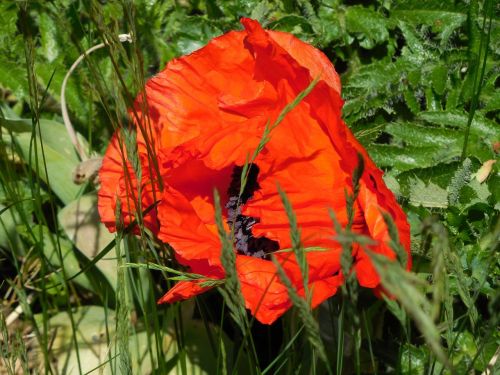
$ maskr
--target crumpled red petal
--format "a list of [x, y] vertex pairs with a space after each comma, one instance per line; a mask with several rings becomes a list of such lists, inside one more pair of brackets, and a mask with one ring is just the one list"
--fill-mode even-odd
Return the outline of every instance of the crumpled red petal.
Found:
[[[117, 220], [116, 212], [118, 200], [121, 208], [118, 220], [121, 226], [126, 227], [133, 222], [140, 222], [154, 233], [158, 232], [158, 225], [156, 217], [156, 210], [150, 208], [159, 197], [159, 189], [157, 184], [149, 175], [147, 165], [144, 160], [145, 156], [139, 156], [143, 176], [140, 189], [134, 168], [128, 158], [123, 135], [118, 131], [113, 137], [106, 151], [99, 174], [100, 188], [98, 192], [98, 210], [102, 221], [111, 232], [116, 231]], [[135, 227], [134, 231], [138, 234], [139, 228]], [[141, 200], [138, 196], [140, 190]]]
[[207, 291], [212, 288], [208, 287], [204, 287], [199, 284], [203, 281], [196, 282], [184, 281], [179, 282], [173, 287], [162, 297], [158, 301], [159, 304], [164, 303], [172, 303], [190, 298]]

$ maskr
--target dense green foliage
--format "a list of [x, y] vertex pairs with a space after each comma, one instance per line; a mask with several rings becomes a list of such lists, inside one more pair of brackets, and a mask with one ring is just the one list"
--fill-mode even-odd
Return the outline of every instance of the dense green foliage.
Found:
[[[342, 1], [338, 0], [136, 1], [33, 0], [26, 1], [0, 1], [0, 289], [2, 300], [0, 373], [87, 373], [101, 364], [106, 373], [229, 373], [462, 374], [483, 372], [500, 345], [499, 316], [500, 173], [497, 161], [500, 150], [500, 64], [500, 21], [494, 1], [414, 0]], [[172, 271], [168, 247], [157, 243], [145, 232], [139, 239], [123, 230], [116, 238], [99, 225], [94, 184], [74, 185], [72, 174], [80, 161], [67, 137], [60, 112], [60, 87], [70, 66], [87, 49], [106, 40], [109, 45], [86, 58], [71, 77], [65, 94], [71, 118], [87, 151], [102, 155], [114, 130], [128, 122], [126, 109], [147, 80], [173, 58], [192, 52], [217, 35], [241, 27], [238, 20], [242, 15], [258, 19], [266, 28], [287, 31], [323, 50], [342, 76], [345, 120], [379, 166], [386, 171], [385, 180], [407, 213], [412, 229], [413, 274], [404, 272], [399, 265], [373, 259], [384, 275], [383, 283], [397, 300], [380, 300], [351, 283], [317, 311], [310, 312], [304, 300], [290, 292], [296, 306], [274, 328], [266, 329], [249, 320], [239, 300], [238, 285], [229, 279], [220, 291], [224, 299], [223, 310], [211, 300], [222, 301], [217, 293], [167, 308], [154, 303], [167, 288], [168, 280], [197, 277]], [[118, 34], [131, 32], [133, 43], [119, 43]], [[338, 228], [351, 242], [364, 240]], [[288, 206], [289, 218], [294, 229], [292, 208]], [[301, 252], [299, 241], [293, 251]]]

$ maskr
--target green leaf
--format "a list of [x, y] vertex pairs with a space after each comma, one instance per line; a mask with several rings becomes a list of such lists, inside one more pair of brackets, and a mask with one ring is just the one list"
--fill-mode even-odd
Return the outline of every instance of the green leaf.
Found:
[[448, 205], [448, 192], [437, 185], [431, 182], [427, 186], [421, 179], [415, 178], [412, 182], [410, 189], [410, 203], [415, 206], [431, 207], [438, 208], [446, 208]]
[[445, 10], [438, 10], [426, 8], [421, 2], [416, 2], [413, 4], [419, 4], [420, 9], [403, 10], [399, 10], [397, 4], [395, 9], [391, 14], [392, 18], [398, 19], [416, 26], [424, 24], [425, 25], [431, 25], [433, 31], [439, 33], [439, 39], [441, 39], [441, 45], [444, 45], [449, 39], [453, 32], [464, 24], [467, 18], [466, 13], [443, 11]]
[[[40, 120], [41, 143], [38, 131], [36, 129], [36, 143], [32, 141], [32, 133], [22, 133], [14, 134], [14, 138], [19, 146], [22, 158], [34, 171], [39, 173], [39, 177], [50, 186], [52, 190], [64, 203], [68, 203], [75, 199], [81, 188], [73, 183], [73, 173], [79, 162], [71, 142], [70, 142], [64, 125], [50, 120]], [[47, 170], [46, 174], [45, 166]]]
[[[402, 33], [404, 37], [407, 45], [403, 47], [401, 53], [403, 58], [421, 67], [417, 70], [421, 70], [422, 64], [431, 59], [433, 55], [433, 51], [429, 48], [426, 48], [425, 42], [422, 38], [416, 31], [416, 30], [409, 25], [399, 19], [398, 26]], [[412, 71], [414, 68], [412, 66]]]
[[482, 100], [486, 102], [486, 104], [483, 110], [485, 113], [493, 111], [498, 111], [500, 108], [500, 91], [497, 89], [493, 89], [490, 95], [488, 91], [489, 90], [483, 90], [481, 97]]
[[[427, 147], [431, 146], [444, 147], [448, 147], [447, 152], [450, 152], [450, 147], [456, 146], [460, 153], [463, 140], [463, 133], [456, 131], [451, 131], [446, 129], [427, 126], [423, 126], [413, 123], [391, 123], [386, 126], [386, 131], [395, 137], [402, 140], [405, 144], [417, 147]], [[458, 154], [452, 152], [454, 156]]]
[[16, 24], [18, 21], [18, 5], [14, 2], [4, 1], [0, 3], [0, 49], [2, 52], [0, 55], [0, 86], [6, 89], [10, 89], [17, 98], [21, 99], [25, 98], [28, 92], [28, 83], [26, 77], [25, 60], [23, 39], [18, 30]]
[[269, 28], [292, 33], [302, 39], [310, 39], [314, 32], [313, 28], [307, 19], [301, 16], [295, 15], [288, 15], [270, 23]]
[[403, 93], [405, 101], [408, 107], [413, 114], [417, 114], [420, 110], [420, 105], [417, 100], [415, 96], [415, 94], [413, 90], [405, 90]]
[[422, 285], [422, 281], [418, 279], [415, 275], [408, 272], [397, 263], [390, 260], [384, 256], [371, 252], [367, 252], [381, 279], [381, 284], [388, 293], [398, 299], [408, 314], [414, 320], [416, 325], [424, 337], [430, 348], [442, 363], [448, 363], [447, 359], [440, 342], [440, 334], [430, 315], [431, 305], [423, 291], [418, 288], [418, 282]]
[[360, 6], [347, 7], [345, 14], [345, 19], [347, 31], [356, 35], [360, 42], [361, 47], [368, 49], [373, 49], [376, 45], [388, 40], [389, 34], [387, 29], [388, 27], [386, 18], [371, 9]]
[[7, 119], [0, 117], [0, 127], [2, 127], [8, 130], [9, 131], [16, 133], [23, 133], [30, 132], [31, 134], [32, 128], [32, 121], [27, 119]]
[[425, 370], [425, 366], [427, 361], [427, 356], [425, 350], [421, 349], [407, 343], [402, 350], [401, 355], [401, 375], [411, 375], [424, 374]]
[[478, 203], [487, 203], [488, 198], [491, 194], [486, 184], [481, 184], [474, 178], [466, 185], [461, 188], [460, 193], [459, 202], [462, 209], [465, 209], [474, 205]]
[[445, 90], [448, 76], [448, 70], [446, 66], [442, 65], [436, 65], [433, 69], [431, 73], [431, 76], [432, 86], [437, 94], [442, 95], [443, 95]]
[[460, 191], [464, 185], [465, 185], [470, 181], [471, 175], [471, 160], [467, 158], [463, 163], [457, 170], [452, 179], [448, 188], [448, 199], [451, 206], [459, 202], [458, 201], [460, 196]]
[[[56, 242], [55, 234], [51, 233], [46, 226], [39, 225], [35, 225], [30, 229], [35, 237], [41, 234], [41, 238], [33, 238], [27, 228], [23, 226], [19, 227], [18, 228], [20, 235], [28, 242], [39, 247], [47, 261], [57, 270], [56, 275], [63, 277], [59, 269], [63, 266], [67, 278], [70, 278], [75, 275], [81, 270], [79, 262], [74, 253], [70, 242], [62, 238], [58, 238]], [[92, 286], [87, 276], [83, 274], [80, 274], [74, 279], [78, 284], [89, 290], [92, 290]], [[62, 282], [62, 280], [57, 279], [58, 282]]]
[[25, 77], [26, 71], [23, 65], [18, 63], [14, 61], [7, 60], [4, 56], [0, 56], [0, 84], [3, 88], [10, 89], [17, 98], [22, 99], [26, 99], [29, 91], [28, 87], [28, 83]]
[[39, 26], [41, 37], [41, 52], [49, 63], [53, 62], [58, 56], [60, 52], [58, 43], [56, 39], [57, 37], [57, 28], [52, 18], [51, 19], [47, 13], [41, 13], [39, 16]]
[[0, 248], [8, 249], [14, 253], [18, 256], [21, 256], [20, 251], [23, 247], [20, 240], [19, 235], [17, 228], [18, 225], [21, 224], [21, 220], [17, 212], [15, 207], [6, 208], [4, 205], [0, 204]]
[[[116, 374], [115, 370], [119, 365], [121, 355], [131, 355], [131, 374], [152, 374], [159, 369], [158, 360], [160, 356], [167, 367], [162, 369], [167, 373], [178, 374], [183, 373], [205, 375], [217, 373], [217, 361], [213, 361], [217, 353], [211, 342], [211, 337], [220, 337], [220, 344], [227, 353], [227, 358], [233, 358], [235, 348], [221, 329], [210, 323], [193, 320], [183, 321], [183, 352], [180, 348], [180, 339], [171, 333], [157, 332], [162, 337], [156, 337], [146, 331], [140, 331], [132, 332], [128, 338], [129, 353], [125, 354], [120, 352], [116, 328], [117, 316], [116, 311], [100, 306], [84, 306], [75, 309], [72, 313], [75, 324], [76, 332], [73, 331], [68, 312], [59, 312], [48, 320], [48, 328], [52, 338], [51, 352], [54, 356], [57, 373], [79, 373], [75, 340], [77, 342], [82, 374], [91, 373], [101, 373], [107, 375]], [[236, 371], [242, 374], [247, 374], [249, 370], [242, 365]], [[37, 315], [36, 320], [42, 325], [42, 315]], [[161, 348], [152, 346], [155, 341]], [[244, 357], [240, 362], [247, 363]]]
[[390, 145], [370, 145], [367, 149], [370, 155], [378, 166], [385, 167], [391, 167], [399, 172], [410, 170], [416, 168], [428, 167], [434, 165], [438, 162], [445, 161], [450, 158], [445, 152], [440, 150], [435, 147], [415, 147], [411, 146], [405, 147], [401, 147]]
[[[114, 239], [114, 235], [110, 233], [106, 227], [101, 222], [97, 207], [97, 197], [93, 194], [83, 196], [65, 206], [58, 214], [59, 221], [67, 236], [73, 243], [87, 258], [91, 259], [98, 254]], [[99, 260], [95, 265], [107, 279], [112, 287], [116, 289], [117, 281], [117, 267], [116, 254], [113, 249], [108, 258]]]
[[[460, 111], [430, 111], [426, 112], [422, 112], [417, 116], [421, 119], [430, 123], [442, 126], [450, 126], [465, 130], [467, 125], [468, 115], [467, 113]], [[500, 128], [497, 124], [476, 112], [471, 128], [471, 133], [491, 139], [498, 139], [500, 136]]]

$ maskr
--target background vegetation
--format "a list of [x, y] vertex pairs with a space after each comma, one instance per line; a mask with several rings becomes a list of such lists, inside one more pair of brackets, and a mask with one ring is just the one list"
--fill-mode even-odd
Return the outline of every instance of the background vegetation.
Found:
[[[499, 243], [500, 177], [497, 160], [500, 151], [499, 90], [500, 21], [495, 1], [411, 0], [338, 1], [334, 0], [228, 1], [161, 1], [9, 0], [0, 2], [0, 213], [1, 373], [80, 374], [100, 373], [127, 374], [203, 373], [468, 374], [500, 371], [493, 359], [499, 354]], [[312, 313], [299, 304], [270, 329], [251, 321], [234, 323], [218, 291], [174, 306], [156, 306], [156, 300], [168, 287], [169, 272], [141, 267], [147, 263], [169, 266], [169, 251], [146, 236], [139, 239], [124, 232], [114, 238], [98, 222], [94, 184], [74, 185], [72, 174], [79, 161], [62, 124], [60, 94], [63, 78], [74, 61], [89, 47], [105, 41], [110, 45], [87, 57], [69, 80], [66, 97], [70, 116], [88, 153], [102, 155], [114, 130], [127, 122], [126, 109], [149, 77], [162, 69], [167, 61], [201, 47], [213, 37], [238, 28], [241, 15], [258, 19], [266, 28], [287, 31], [325, 51], [342, 77], [345, 119], [378, 165], [386, 171], [385, 179], [407, 213], [412, 229], [413, 274], [404, 273], [399, 266], [374, 259], [378, 267], [385, 267], [383, 282], [398, 300], [380, 300], [352, 284]], [[119, 43], [117, 34], [131, 32], [133, 43]]]

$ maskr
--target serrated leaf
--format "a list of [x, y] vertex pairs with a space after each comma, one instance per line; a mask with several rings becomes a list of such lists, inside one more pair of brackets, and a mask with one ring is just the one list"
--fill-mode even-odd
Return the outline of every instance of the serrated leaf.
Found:
[[466, 13], [452, 12], [441, 10], [431, 9], [424, 7], [422, 3], [418, 2], [417, 3], [422, 9], [401, 10], [397, 9], [397, 4], [395, 9], [390, 16], [416, 26], [424, 24], [432, 26], [433, 31], [439, 33], [439, 39], [441, 39], [441, 44], [444, 45], [448, 40], [454, 31], [463, 25], [467, 18]]
[[404, 37], [407, 45], [403, 47], [401, 53], [403, 57], [417, 66], [421, 66], [423, 62], [429, 59], [432, 55], [431, 51], [424, 45], [424, 41], [422, 40], [414, 29], [403, 21], [399, 20], [398, 22], [398, 26], [402, 33]]
[[346, 8], [345, 17], [346, 26], [348, 32], [353, 33], [358, 36], [360, 44], [363, 48], [370, 49], [387, 40], [389, 36], [387, 21], [385, 17], [371, 9], [360, 6], [352, 6]]
[[487, 203], [488, 198], [491, 194], [486, 184], [482, 184], [475, 179], [473, 179], [461, 189], [459, 201], [463, 210], [474, 205], [478, 203]]
[[[426, 112], [422, 112], [417, 116], [421, 119], [427, 122], [443, 126], [450, 126], [459, 128], [465, 130], [468, 122], [468, 114], [461, 111], [430, 111]], [[476, 115], [473, 120], [471, 127], [471, 133], [486, 137], [493, 139], [498, 139], [500, 136], [500, 127], [495, 123], [476, 112]]]
[[401, 188], [399, 183], [395, 177], [391, 174], [390, 173], [386, 173], [383, 175], [383, 179], [388, 188], [393, 192], [396, 197], [402, 196], [401, 195]]
[[57, 28], [52, 18], [51, 19], [47, 13], [41, 13], [39, 16], [39, 26], [41, 37], [41, 52], [47, 60], [50, 63], [56, 59], [60, 53], [58, 44], [56, 38], [57, 32]]
[[292, 33], [302, 39], [310, 39], [314, 31], [312, 26], [308, 20], [304, 17], [292, 14], [283, 17], [269, 24], [269, 28], [276, 29]]
[[470, 159], [465, 159], [461, 167], [459, 167], [451, 180], [450, 184], [447, 189], [448, 191], [448, 199], [450, 204], [452, 205], [457, 203], [460, 195], [460, 191], [462, 187], [466, 185], [470, 181], [471, 175], [471, 163]]
[[351, 89], [372, 91], [385, 89], [390, 91], [390, 83], [400, 80], [402, 72], [403, 72], [413, 66], [409, 63], [401, 60], [397, 63], [377, 62], [360, 68], [349, 80], [346, 84], [346, 88]]
[[483, 110], [485, 113], [493, 111], [496, 111], [500, 109], [500, 92], [498, 89], [494, 89], [492, 93], [489, 96], [487, 90], [483, 90], [481, 97], [482, 100], [486, 102], [486, 104]]
[[431, 75], [432, 86], [435, 92], [439, 95], [443, 95], [446, 87], [448, 75], [448, 70], [446, 66], [442, 65], [438, 65], [433, 68]]
[[434, 208], [444, 208], [448, 207], [448, 192], [432, 182], [426, 185], [421, 179], [415, 178], [412, 182], [410, 186], [410, 204], [416, 206], [420, 206]]
[[412, 147], [414, 146], [401, 147], [390, 145], [377, 145], [369, 145], [368, 152], [378, 166], [385, 167], [391, 167], [395, 169], [399, 172], [407, 171], [416, 168], [420, 168], [429, 167], [439, 162], [443, 162], [450, 159], [449, 154], [444, 150], [434, 147]]
[[420, 105], [417, 100], [414, 94], [414, 90], [405, 90], [403, 93], [405, 101], [408, 107], [413, 114], [417, 114], [421, 109], [420, 110]]
[[464, 135], [457, 131], [451, 131], [446, 129], [427, 126], [423, 126], [413, 123], [391, 123], [386, 126], [386, 131], [409, 145], [420, 147], [431, 146], [448, 147], [448, 152], [450, 152], [449, 147], [452, 146], [457, 146], [460, 152]]
[[26, 98], [28, 91], [28, 83], [25, 77], [26, 71], [23, 65], [17, 62], [13, 61], [7, 61], [4, 57], [0, 56], [0, 86], [6, 89], [11, 90], [14, 95], [18, 98]]

